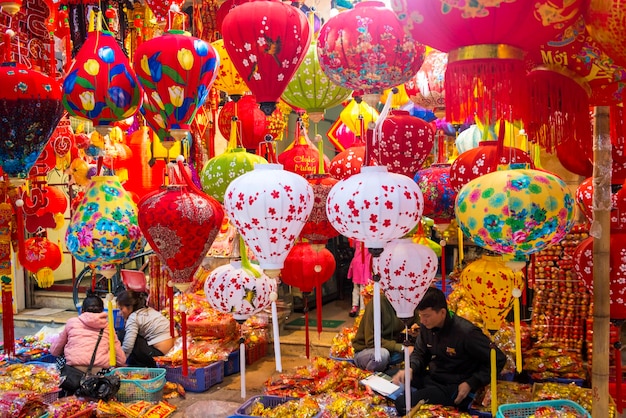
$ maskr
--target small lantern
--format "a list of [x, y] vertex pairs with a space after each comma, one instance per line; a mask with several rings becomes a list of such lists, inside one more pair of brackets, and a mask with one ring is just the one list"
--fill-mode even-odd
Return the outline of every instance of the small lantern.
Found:
[[218, 127], [221, 134], [226, 138], [230, 138], [232, 127], [231, 121], [235, 120], [237, 125], [237, 141], [236, 145], [248, 149], [256, 149], [259, 144], [265, 140], [265, 136], [267, 132], [266, 125], [266, 116], [259, 108], [255, 95], [246, 95], [235, 101], [228, 101], [222, 108], [218, 117]]
[[54, 282], [52, 271], [56, 269], [61, 265], [62, 257], [61, 251], [58, 245], [44, 237], [34, 237], [26, 240], [24, 247], [24, 254], [20, 256], [20, 261], [24, 268], [33, 273], [37, 281], [39, 287], [44, 288], [50, 287]]
[[449, 224], [451, 220], [455, 218], [454, 206], [457, 193], [451, 186], [451, 168], [450, 164], [433, 164], [427, 168], [420, 170], [415, 174], [414, 179], [422, 192], [424, 199], [424, 208], [423, 215], [428, 217], [438, 224]]

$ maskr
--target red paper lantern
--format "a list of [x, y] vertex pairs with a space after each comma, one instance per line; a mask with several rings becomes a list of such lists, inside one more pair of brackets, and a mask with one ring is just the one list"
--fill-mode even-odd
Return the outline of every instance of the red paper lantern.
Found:
[[304, 13], [296, 8], [277, 0], [257, 0], [238, 5], [227, 14], [222, 25], [222, 34], [225, 47], [235, 67], [259, 102], [261, 110], [268, 116], [274, 112], [276, 104], [304, 57], [310, 44], [313, 32]]
[[64, 214], [66, 212], [68, 204], [68, 199], [66, 195], [59, 187], [53, 186], [47, 186], [42, 189], [43, 197], [42, 207], [36, 212], [39, 217], [45, 213], [50, 213], [55, 214], [60, 213]]
[[147, 127], [141, 127], [128, 136], [128, 145], [132, 153], [131, 159], [128, 165], [128, 178], [123, 185], [125, 189], [141, 198], [149, 193], [157, 191], [163, 183], [163, 175], [165, 167], [165, 163], [161, 158], [150, 162], [150, 146], [151, 140], [157, 140], [150, 138], [155, 134]]
[[256, 149], [259, 143], [263, 142], [267, 133], [266, 124], [266, 115], [259, 109], [255, 95], [245, 95], [237, 101], [228, 101], [222, 108], [218, 117], [218, 127], [222, 135], [226, 138], [230, 138], [231, 128], [231, 122], [233, 117], [237, 117], [237, 128], [238, 136], [241, 140], [239, 145], [247, 149]]
[[423, 63], [418, 72], [408, 81], [404, 85], [407, 93], [412, 102], [423, 108], [433, 111], [437, 118], [445, 118], [445, 75], [448, 59], [447, 53], [434, 50], [427, 52]]
[[420, 170], [415, 174], [414, 179], [421, 191], [424, 197], [424, 206], [423, 215], [432, 218], [436, 224], [449, 224], [451, 220], [455, 218], [454, 208], [457, 191], [451, 185], [451, 168], [450, 164], [432, 164], [430, 167]]
[[377, 144], [371, 143], [373, 138], [373, 131], [368, 129], [368, 139], [372, 156], [376, 159], [379, 165], [385, 165], [389, 172], [401, 174], [411, 177], [419, 170], [431, 151], [435, 137], [434, 132], [430, 124], [420, 118], [410, 115], [409, 111], [399, 110], [392, 110], [382, 123], [382, 131]]
[[528, 164], [533, 167], [532, 160], [528, 154], [520, 149], [506, 146], [498, 147], [498, 141], [481, 141], [477, 147], [464, 152], [457, 157], [451, 165], [450, 176], [450, 184], [453, 189], [459, 191], [466, 184], [478, 177], [496, 171], [499, 165], [504, 165], [513, 163]]
[[327, 198], [330, 191], [335, 184], [339, 181], [328, 174], [316, 174], [305, 177], [313, 189], [314, 199], [312, 210], [303, 228], [300, 236], [314, 243], [322, 243], [339, 235], [328, 219], [326, 208]]
[[[610, 268], [609, 272], [610, 282], [610, 319], [626, 319], [626, 272], [623, 267], [626, 263], [626, 233], [611, 231], [610, 242]], [[590, 236], [580, 243], [576, 248], [573, 254], [574, 268], [578, 277], [582, 280], [591, 294], [593, 294], [593, 248], [594, 238]]]
[[329, 173], [335, 178], [339, 180], [343, 180], [353, 175], [360, 173], [362, 167], [365, 159], [366, 148], [365, 144], [359, 138], [353, 145], [335, 156], [331, 161], [329, 167]]
[[[559, 161], [564, 168], [573, 173], [581, 176], [588, 177], [592, 176], [593, 172], [593, 151], [590, 143], [586, 145], [582, 143], [575, 138], [569, 137], [556, 146], [556, 155]], [[591, 123], [590, 122], [586, 127], [589, 131], [591, 127]]]
[[54, 281], [52, 271], [56, 269], [61, 265], [62, 259], [62, 254], [58, 245], [44, 237], [34, 237], [26, 240], [24, 244], [23, 254], [20, 254], [20, 262], [24, 268], [34, 274], [39, 286], [43, 288], [50, 287]]
[[224, 214], [222, 207], [215, 199], [205, 194], [194, 185], [186, 172], [181, 161], [178, 165], [179, 173], [171, 170], [169, 177], [172, 183], [160, 190], [144, 196], [138, 204], [139, 211], [138, 222], [140, 228], [151, 247], [163, 260], [172, 273], [172, 279], [176, 286], [183, 290], [191, 283], [194, 274], [209, 250], [220, 228]]
[[[284, 169], [291, 172], [304, 176], [320, 173], [320, 155], [319, 150], [310, 144], [303, 136], [299, 136], [291, 148], [281, 153], [278, 157], [278, 162], [283, 165]], [[328, 165], [325, 160], [323, 163], [323, 168], [324, 172], [328, 170]]]
[[132, 116], [138, 111], [142, 103], [142, 92], [137, 77], [126, 56], [110, 32], [90, 32], [89, 36], [79, 51], [74, 62], [63, 83], [63, 104], [70, 115], [91, 120], [96, 129], [102, 128], [102, 134], [108, 131], [114, 122], [123, 120]]
[[424, 60], [424, 47], [405, 33], [397, 16], [380, 1], [367, 1], [359, 3], [352, 9], [339, 14], [329, 19], [320, 30], [317, 48], [321, 68], [331, 81], [345, 88], [369, 94], [380, 94], [385, 90], [405, 83], [418, 71]]

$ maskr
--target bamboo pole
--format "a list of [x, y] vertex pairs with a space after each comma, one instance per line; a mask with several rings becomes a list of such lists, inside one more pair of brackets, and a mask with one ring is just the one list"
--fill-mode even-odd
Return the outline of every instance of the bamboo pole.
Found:
[[593, 395], [592, 418], [605, 418], [609, 416], [609, 356], [611, 351], [609, 346], [610, 308], [609, 274], [610, 268], [610, 220], [611, 198], [611, 169], [612, 165], [610, 131], [609, 126], [609, 107], [603, 106], [594, 108], [594, 138], [593, 201], [593, 221], [591, 226], [590, 233], [594, 238], [593, 247], [593, 343], [592, 366], [592, 391]]

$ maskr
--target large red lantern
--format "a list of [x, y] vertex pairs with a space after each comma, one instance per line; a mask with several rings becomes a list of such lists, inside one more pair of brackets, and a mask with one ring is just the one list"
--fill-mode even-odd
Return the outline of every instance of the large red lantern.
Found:
[[312, 210], [301, 232], [301, 237], [315, 243], [323, 243], [339, 235], [328, 219], [326, 208], [328, 195], [332, 187], [339, 181], [328, 174], [313, 174], [305, 177], [313, 189], [314, 199]]
[[238, 142], [237, 145], [249, 149], [256, 149], [258, 145], [265, 139], [267, 121], [264, 113], [259, 108], [255, 95], [245, 95], [238, 100], [227, 102], [222, 108], [218, 117], [218, 127], [222, 135], [226, 138], [230, 138], [231, 130], [232, 126], [231, 122], [236, 116]]
[[367, 1], [358, 4], [352, 9], [339, 14], [329, 19], [320, 30], [317, 48], [321, 68], [331, 81], [345, 88], [366, 94], [381, 94], [385, 90], [405, 83], [418, 71], [423, 62], [425, 48], [405, 33], [399, 20], [381, 1]]
[[237, 5], [227, 14], [222, 25], [222, 33], [225, 48], [235, 67], [259, 102], [261, 110], [268, 116], [272, 114], [280, 97], [306, 54], [311, 41], [313, 31], [304, 13], [297, 8], [277, 0], [257, 0]]
[[144, 107], [153, 113], [173, 138], [179, 140], [186, 136], [197, 111], [207, 100], [210, 88], [216, 77], [216, 71], [219, 65], [219, 57], [213, 46], [198, 38], [191, 36], [188, 32], [171, 30], [163, 35], [142, 43], [135, 52], [133, 64], [145, 93]]
[[110, 32], [94, 32], [90, 33], [78, 54], [63, 83], [63, 104], [70, 115], [88, 119], [92, 121], [96, 129], [100, 129], [103, 135], [111, 129], [113, 123], [133, 116], [139, 109], [142, 103], [142, 91], [134, 71], [131, 67], [128, 59]]
[[411, 177], [419, 170], [431, 151], [434, 143], [434, 133], [430, 124], [420, 118], [410, 115], [408, 111], [400, 110], [392, 110], [382, 123], [381, 132], [377, 143], [373, 143], [373, 130], [368, 130], [368, 138], [371, 153], [379, 165], [385, 165], [389, 172], [405, 175]]

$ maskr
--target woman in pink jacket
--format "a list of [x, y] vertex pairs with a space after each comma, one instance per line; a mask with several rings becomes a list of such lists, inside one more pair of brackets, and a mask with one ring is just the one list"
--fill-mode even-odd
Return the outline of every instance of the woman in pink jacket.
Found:
[[[69, 319], [57, 339], [51, 346], [50, 353], [56, 356], [64, 355], [67, 364], [86, 372], [90, 363], [101, 328], [103, 330], [102, 338], [98, 346], [92, 370], [93, 375], [104, 369], [111, 367], [109, 359], [109, 331], [107, 315], [104, 311], [104, 304], [100, 297], [93, 295], [88, 295], [83, 301], [81, 314], [77, 317]], [[119, 340], [114, 333], [115, 342], [116, 366], [125, 366], [125, 355]]]

